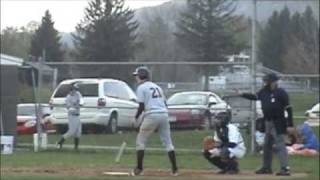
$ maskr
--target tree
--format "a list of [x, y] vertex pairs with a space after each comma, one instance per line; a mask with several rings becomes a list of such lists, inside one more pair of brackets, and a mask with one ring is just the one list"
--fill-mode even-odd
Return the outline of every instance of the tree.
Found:
[[284, 52], [284, 54], [287, 49], [288, 43], [289, 43], [290, 29], [290, 22], [291, 20], [289, 8], [286, 6], [285, 6], [280, 13], [279, 18], [279, 26], [282, 26], [279, 33], [281, 37], [281, 39], [280, 39], [283, 47], [282, 48]]
[[281, 72], [288, 73], [319, 73], [319, 25], [313, 14], [311, 7], [308, 6], [303, 14], [297, 12], [290, 16], [289, 8], [285, 7], [279, 14], [276, 10], [270, 18], [269, 17], [268, 23], [262, 31], [259, 43], [259, 51], [258, 56], [260, 61], [266, 66]]
[[284, 58], [285, 63], [285, 67], [284, 71], [287, 73], [319, 73], [319, 25], [313, 14], [312, 9], [308, 6], [303, 14], [295, 13], [292, 17], [290, 23], [290, 31], [291, 31], [289, 39], [288, 51]]
[[135, 32], [138, 27], [138, 23], [134, 19], [134, 12], [124, 7], [124, 0], [92, 0], [88, 5], [88, 6], [85, 10], [85, 18], [76, 26], [76, 34], [74, 34], [75, 44], [78, 51], [78, 55], [81, 60], [98, 61], [126, 61], [134, 58], [134, 53], [136, 45], [136, 34]]
[[281, 59], [284, 53], [284, 44], [283, 39], [284, 35], [282, 33], [282, 26], [280, 23], [280, 16], [278, 12], [274, 11], [272, 16], [270, 17], [266, 26], [262, 31], [261, 34], [258, 46], [258, 58], [263, 64], [265, 66], [272, 69], [279, 71], [281, 71], [283, 67], [283, 64]]
[[16, 28], [14, 27], [8, 27], [1, 31], [1, 53], [2, 53], [18, 57], [25, 59], [29, 58], [28, 57], [30, 46], [31, 38], [33, 33], [29, 31], [27, 27]]
[[[311, 7], [309, 6], [308, 6], [303, 14], [302, 21], [303, 31], [304, 36], [303, 41], [304, 39], [305, 48], [307, 52], [306, 57], [311, 62], [315, 64], [318, 62], [319, 65], [319, 24], [317, 20], [316, 20]], [[319, 68], [316, 67], [316, 71], [319, 72]]]
[[[192, 52], [194, 55], [193, 59], [196, 59], [200, 61], [224, 61], [227, 55], [235, 53], [234, 34], [235, 30], [230, 28], [237, 18], [232, 15], [235, 7], [232, 1], [218, 0], [200, 0], [196, 1], [192, 0], [187, 0], [187, 10], [181, 13], [181, 18], [177, 23], [178, 31], [176, 34], [178, 41], [183, 47]], [[204, 69], [205, 81], [205, 89], [208, 90], [208, 82], [209, 68], [205, 67]]]
[[52, 17], [49, 11], [50, 10], [46, 10], [44, 17], [42, 17], [41, 25], [39, 27], [35, 32], [32, 38], [30, 52], [31, 55], [37, 58], [42, 57], [43, 53], [44, 50], [45, 52], [45, 57], [46, 61], [63, 61], [63, 57], [64, 53], [62, 49], [61, 50], [61, 45], [59, 33], [54, 27], [54, 22], [52, 21]]
[[174, 50], [172, 49], [173, 43], [172, 33], [170, 32], [168, 24], [164, 22], [164, 20], [159, 16], [149, 20], [147, 28], [142, 32], [140, 33], [140, 37], [143, 43], [143, 54], [141, 54], [139, 59], [145, 60], [148, 61], [154, 61], [169, 60], [173, 58]]

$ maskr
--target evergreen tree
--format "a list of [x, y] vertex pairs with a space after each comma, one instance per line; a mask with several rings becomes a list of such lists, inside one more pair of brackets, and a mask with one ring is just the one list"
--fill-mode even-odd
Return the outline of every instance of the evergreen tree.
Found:
[[302, 21], [301, 25], [302, 24], [304, 32], [303, 38], [306, 50], [310, 55], [310, 60], [314, 62], [319, 61], [319, 25], [315, 18], [311, 7], [309, 6], [308, 6], [303, 14]]
[[272, 69], [279, 71], [281, 71], [283, 67], [283, 64], [281, 59], [283, 55], [285, 50], [284, 45], [284, 40], [285, 34], [283, 34], [283, 27], [280, 20], [281, 17], [277, 11], [274, 11], [272, 16], [270, 17], [266, 26], [262, 31], [261, 33], [260, 40], [258, 46], [258, 58], [263, 64], [265, 66]]
[[290, 34], [290, 22], [291, 20], [289, 8], [286, 6], [285, 6], [280, 13], [279, 18], [279, 26], [282, 26], [281, 31], [279, 32], [281, 36], [281, 42], [280, 42], [282, 45], [282, 50], [285, 54], [285, 52], [287, 48], [288, 43]]
[[[236, 17], [232, 15], [235, 7], [232, 1], [218, 0], [187, 0], [187, 10], [181, 13], [181, 17], [177, 25], [179, 31], [176, 34], [179, 43], [185, 48], [190, 51], [194, 53], [194, 59], [202, 61], [221, 61], [225, 60], [226, 55], [234, 54], [234, 41], [233, 30], [226, 27], [233, 27], [230, 25], [236, 21]], [[205, 80], [205, 89], [208, 90], [208, 82], [209, 68], [205, 66], [204, 70]], [[214, 70], [218, 70], [214, 68], [210, 68]]]
[[294, 13], [291, 18], [289, 10], [286, 6], [280, 13], [275, 11], [268, 21], [268, 23], [261, 33], [258, 50], [259, 50], [258, 57], [263, 64], [268, 67], [284, 73], [315, 73], [319, 72], [319, 26], [318, 22], [314, 17], [311, 7], [307, 7], [305, 11], [302, 15], [298, 12]]
[[301, 16], [299, 12], [295, 12], [292, 16], [290, 22], [290, 38], [291, 40], [294, 36], [295, 37], [299, 39], [303, 38], [302, 37], [303, 29], [302, 25], [302, 21]]
[[286, 64], [285, 71], [287, 73], [319, 73], [319, 25], [313, 14], [311, 7], [308, 6], [303, 14], [295, 13], [292, 17], [290, 23], [290, 41], [288, 44], [288, 51], [285, 56], [284, 60]]
[[80, 60], [101, 61], [127, 61], [134, 58], [134, 53], [136, 45], [136, 36], [135, 32], [138, 27], [138, 23], [134, 19], [134, 12], [124, 7], [124, 0], [92, 0], [88, 5], [88, 6], [85, 10], [85, 18], [76, 26], [76, 34], [74, 34], [75, 42]]
[[52, 21], [52, 17], [48, 9], [45, 13], [44, 18], [43, 16], [41, 24], [39, 27], [35, 32], [32, 38], [31, 43], [30, 54], [38, 58], [38, 57], [42, 57], [43, 51], [44, 50], [45, 50], [46, 58], [45, 56], [46, 61], [63, 61], [63, 57], [64, 53], [61, 49], [61, 46], [59, 33], [54, 27], [54, 22]]

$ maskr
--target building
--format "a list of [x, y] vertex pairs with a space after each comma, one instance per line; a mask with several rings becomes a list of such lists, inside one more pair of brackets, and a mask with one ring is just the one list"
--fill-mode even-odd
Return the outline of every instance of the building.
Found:
[[10, 135], [15, 136], [16, 134], [16, 116], [17, 112], [16, 108], [18, 100], [18, 94], [17, 90], [18, 82], [18, 74], [19, 68], [23, 66], [23, 59], [3, 54], [1, 54], [0, 64], [1, 72], [1, 101], [0, 112], [1, 116], [0, 123], [0, 127], [1, 135]]

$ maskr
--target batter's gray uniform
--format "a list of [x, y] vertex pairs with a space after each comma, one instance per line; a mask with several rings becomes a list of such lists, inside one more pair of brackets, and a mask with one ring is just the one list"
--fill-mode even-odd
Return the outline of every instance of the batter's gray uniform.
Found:
[[82, 127], [81, 122], [79, 117], [80, 115], [80, 106], [82, 103], [82, 96], [80, 92], [78, 91], [74, 91], [76, 92], [70, 92], [67, 96], [65, 100], [66, 105], [68, 112], [68, 130], [63, 136], [64, 139], [71, 137], [79, 138], [81, 135], [82, 131]]
[[144, 103], [145, 107], [144, 119], [140, 127], [139, 133], [137, 137], [136, 144], [136, 150], [145, 150], [145, 144], [152, 133], [157, 129], [159, 130], [161, 140], [167, 151], [173, 151], [174, 147], [172, 143], [170, 129], [170, 125], [168, 119], [168, 111], [165, 102], [165, 97], [162, 90], [159, 86], [152, 82], [146, 81], [138, 86], [136, 93], [139, 103]]

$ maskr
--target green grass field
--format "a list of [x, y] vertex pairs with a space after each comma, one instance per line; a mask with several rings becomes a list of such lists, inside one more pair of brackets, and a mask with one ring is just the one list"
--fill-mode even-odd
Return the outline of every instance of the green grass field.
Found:
[[[89, 169], [98, 171], [102, 170], [106, 170], [114, 168], [120, 168], [131, 169], [135, 164], [135, 152], [126, 150], [119, 164], [114, 164], [114, 160], [117, 150], [96, 150], [82, 149], [78, 152], [68, 149], [59, 150], [51, 149], [35, 153], [29, 148], [17, 149], [13, 155], [1, 155], [1, 180], [40, 180], [45, 179], [49, 180], [72, 179], [96, 180], [105, 179], [119, 179], [123, 180], [136, 179], [153, 179], [158, 180], [169, 179], [169, 177], [113, 177], [103, 176], [98, 173], [94, 175], [87, 175], [82, 173], [70, 175], [63, 174], [50, 175], [41, 173], [37, 174], [36, 172], [26, 175], [22, 175], [18, 172], [13, 171], [9, 173], [3, 169], [18, 168], [43, 168], [48, 170], [57, 168], [64, 169]], [[80, 145], [118, 146], [126, 139], [128, 143], [128, 147], [135, 147], [135, 142], [136, 132], [125, 133], [113, 135], [99, 134], [101, 135], [83, 135]], [[186, 149], [201, 150], [203, 137], [212, 133], [208, 131], [190, 130], [188, 131], [173, 131], [172, 136], [174, 144], [177, 149], [186, 148]], [[319, 157], [308, 157], [290, 156], [290, 165], [293, 172], [303, 172], [309, 175], [302, 180], [315, 180], [319, 179]], [[201, 152], [185, 152], [177, 151], [177, 159], [180, 169], [206, 170], [213, 169], [208, 162], [202, 157]], [[169, 170], [170, 166], [165, 152], [160, 152], [148, 151], [145, 157], [145, 165], [146, 169], [160, 169]], [[291, 97], [296, 116], [302, 116], [304, 112], [315, 100], [315, 94], [307, 94], [297, 95], [295, 94]], [[261, 155], [252, 155], [249, 152], [245, 157], [240, 160], [240, 169], [243, 171], [253, 171], [261, 166]], [[158, 134], [154, 134], [148, 142], [148, 147], [162, 147]], [[18, 136], [17, 139], [18, 146], [22, 143], [32, 143], [32, 136]], [[59, 139], [60, 135], [51, 134], [48, 138], [49, 144], [53, 144]], [[250, 150], [250, 141], [248, 132], [244, 130], [242, 133], [245, 139], [248, 151]], [[175, 177], [174, 179], [182, 180], [200, 179], [195, 177]], [[278, 159], [274, 155], [274, 171], [278, 170]], [[296, 124], [302, 123], [303, 119], [295, 119]], [[319, 138], [319, 128], [314, 128], [314, 130]], [[65, 144], [72, 144], [72, 140], [68, 140]]]
[[[105, 168], [105, 169], [117, 167], [131, 169], [135, 164], [135, 155], [134, 151], [125, 151], [120, 163], [115, 165], [114, 158], [117, 152], [116, 150], [80, 150], [80, 152], [75, 152], [69, 149], [65, 149], [61, 151], [52, 149], [34, 154], [30, 148], [26, 150], [19, 150], [13, 155], [1, 155], [1, 168], [45, 167], [50, 169], [51, 167], [78, 168]], [[81, 140], [81, 145], [118, 146], [121, 144], [123, 138], [127, 137], [129, 147], [134, 147], [135, 138], [136, 132], [132, 132], [128, 134], [114, 135], [84, 135]], [[202, 138], [211, 132], [194, 130], [192, 131], [176, 131], [172, 133], [174, 143], [177, 149], [184, 148], [201, 150], [201, 146]], [[290, 156], [290, 164], [293, 172], [303, 172], [308, 173], [308, 180], [313, 179], [319, 179], [319, 158]], [[210, 169], [211, 167], [202, 156], [200, 152], [177, 152], [177, 159], [181, 169]], [[153, 169], [169, 169], [170, 166], [165, 152], [149, 152], [146, 153], [145, 162], [145, 167]], [[253, 171], [260, 166], [261, 160], [261, 155], [248, 155], [240, 160], [240, 166], [241, 170], [248, 170]], [[148, 147], [161, 147], [161, 143], [157, 134], [154, 134], [151, 138], [148, 144]], [[19, 144], [23, 142], [28, 143], [32, 142], [31, 136], [20, 136], [18, 139]], [[11, 175], [2, 174], [2, 179], [19, 179], [19, 175]], [[49, 143], [54, 143], [59, 137], [58, 135], [49, 135]], [[97, 177], [79, 177], [81, 179], [106, 179], [106, 177], [95, 176]], [[278, 170], [278, 161], [276, 157], [274, 159], [274, 170]], [[23, 177], [23, 179], [29, 179], [42, 178], [37, 176], [31, 177]], [[78, 177], [61, 177], [65, 179], [72, 178], [77, 179]], [[59, 177], [50, 177], [53, 179], [62, 179]], [[248, 142], [248, 135], [243, 133], [246, 138]], [[66, 141], [67, 145], [73, 141]]]

